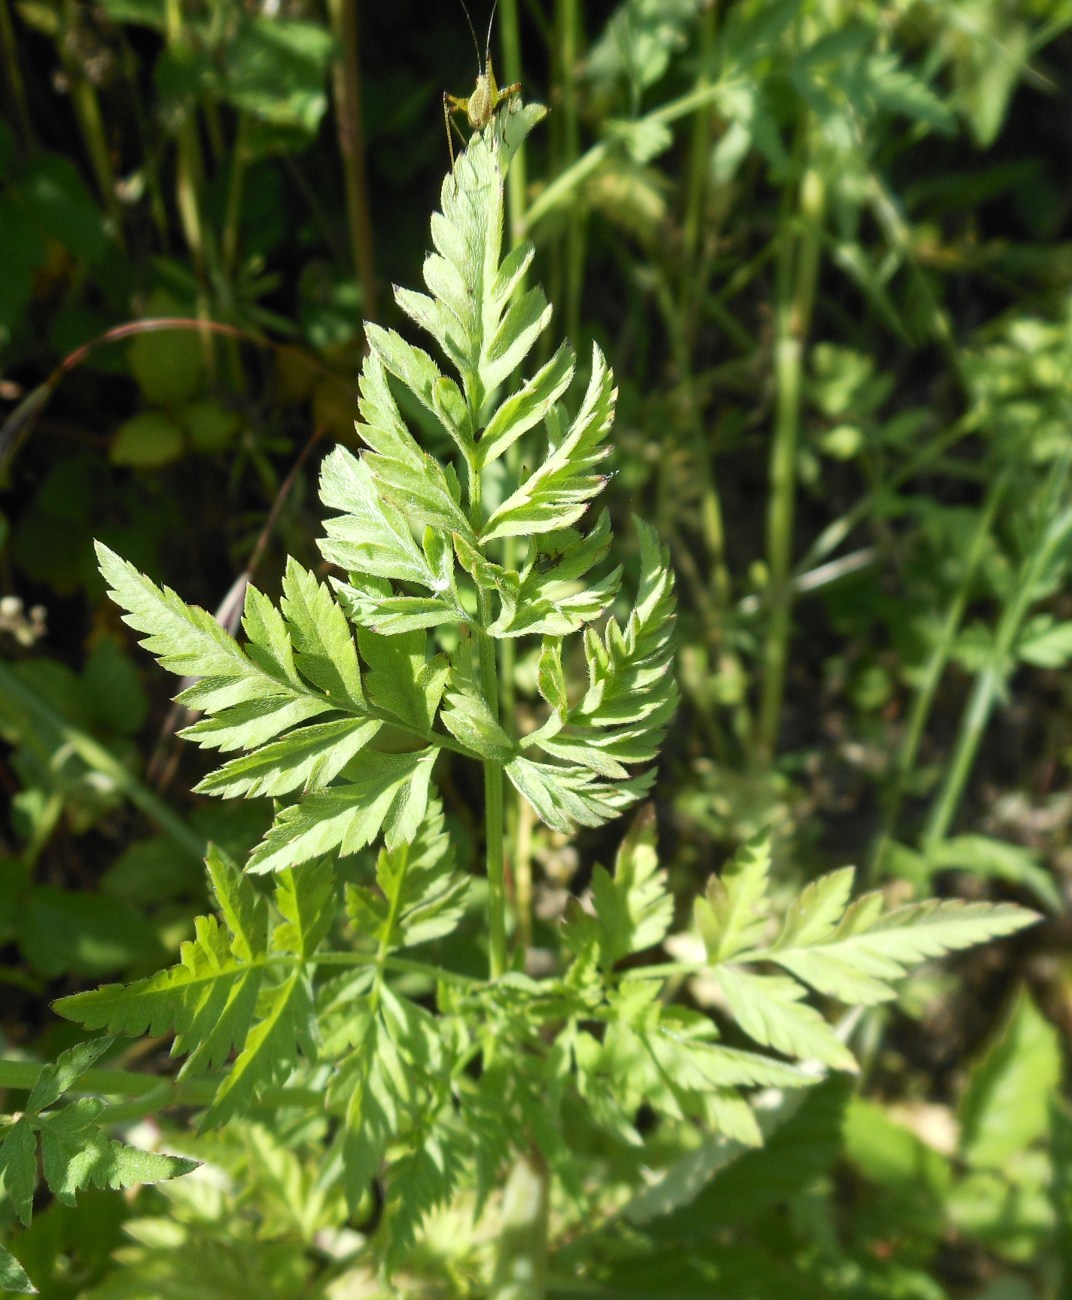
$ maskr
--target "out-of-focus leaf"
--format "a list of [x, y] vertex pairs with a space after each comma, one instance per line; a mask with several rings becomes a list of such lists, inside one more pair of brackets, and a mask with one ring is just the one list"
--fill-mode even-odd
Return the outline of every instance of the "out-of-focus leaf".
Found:
[[1057, 1031], [1039, 1012], [1029, 994], [1021, 990], [1000, 1030], [981, 1058], [973, 1066], [958, 1110], [962, 1128], [961, 1150], [966, 1160], [974, 1166], [999, 1169], [1048, 1131], [1050, 1099], [1061, 1075], [1061, 1055]]

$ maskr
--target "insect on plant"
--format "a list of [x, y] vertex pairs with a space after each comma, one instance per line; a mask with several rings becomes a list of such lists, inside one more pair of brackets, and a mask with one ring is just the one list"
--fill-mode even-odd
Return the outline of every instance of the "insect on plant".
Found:
[[455, 160], [452, 127], [461, 134], [451, 115], [465, 112], [473, 131], [483, 130], [492, 119], [503, 101], [520, 94], [522, 87], [520, 82], [501, 88], [496, 83], [490, 51], [490, 41], [497, 0], [493, 1], [488, 26], [482, 67], [479, 46], [469, 11], [464, 0], [459, 0], [471, 31], [478, 61], [475, 89], [468, 98], [455, 96], [445, 91], [443, 95], [444, 117], [452, 168]]

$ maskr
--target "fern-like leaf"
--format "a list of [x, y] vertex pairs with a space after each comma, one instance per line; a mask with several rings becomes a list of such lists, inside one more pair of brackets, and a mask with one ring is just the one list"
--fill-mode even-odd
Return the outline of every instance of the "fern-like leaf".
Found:
[[220, 1067], [234, 1051], [237, 1059], [217, 1091], [204, 1122], [215, 1125], [244, 1110], [267, 1089], [284, 1081], [302, 1057], [315, 1060], [317, 1035], [308, 963], [325, 934], [334, 912], [333, 878], [326, 864], [316, 864], [283, 873], [275, 895], [283, 920], [270, 933], [266, 904], [236, 868], [214, 849], [209, 857], [210, 877], [226, 926], [209, 915], [196, 919], [196, 938], [181, 945], [179, 964], [150, 977], [125, 985], [113, 984], [58, 1000], [56, 1011], [88, 1028], [129, 1035], [175, 1033], [173, 1054], [186, 1056], [180, 1078]]
[[87, 1187], [122, 1189], [142, 1183], [154, 1183], [179, 1176], [198, 1166], [195, 1160], [144, 1151], [107, 1137], [100, 1128], [107, 1108], [100, 1098], [83, 1096], [55, 1109], [56, 1103], [112, 1044], [110, 1037], [75, 1045], [42, 1070], [21, 1115], [13, 1122], [0, 1148], [0, 1178], [23, 1225], [31, 1224], [40, 1142], [40, 1163], [46, 1184], [61, 1203], [74, 1206], [77, 1192]]
[[377, 889], [348, 884], [345, 905], [359, 937], [373, 939], [382, 953], [436, 939], [451, 932], [466, 909], [470, 881], [456, 872], [451, 841], [445, 830], [442, 810], [438, 802], [431, 804], [417, 835], [410, 841], [380, 852], [376, 869]]

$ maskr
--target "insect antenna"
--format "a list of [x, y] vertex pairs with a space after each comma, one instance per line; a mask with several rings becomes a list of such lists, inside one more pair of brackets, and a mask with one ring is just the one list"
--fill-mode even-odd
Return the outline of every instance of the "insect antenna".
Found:
[[[464, 0], [459, 1], [468, 23], [477, 57], [477, 72], [479, 77], [482, 73], [481, 60], [479, 45], [469, 10]], [[490, 26], [489, 28], [489, 46], [490, 44]], [[492, 13], [494, 15], [494, 3]], [[485, 69], [486, 67], [486, 55], [485, 57]]]
[[490, 43], [493, 23], [498, 0], [493, 0], [491, 11], [489, 17], [486, 40], [484, 60], [485, 72], [488, 65], [488, 61], [490, 57]]

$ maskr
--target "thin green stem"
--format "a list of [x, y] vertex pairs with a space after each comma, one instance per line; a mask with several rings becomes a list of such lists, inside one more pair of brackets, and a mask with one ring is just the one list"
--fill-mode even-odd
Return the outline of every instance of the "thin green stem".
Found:
[[1033, 604], [1039, 597], [1042, 575], [1072, 531], [1072, 507], [1059, 508], [1068, 477], [1071, 456], [1067, 453], [1058, 468], [1053, 471], [1040, 510], [1040, 524], [1036, 542], [1023, 562], [1015, 584], [998, 624], [988, 662], [977, 677], [962, 718], [954, 751], [943, 785], [931, 808], [922, 838], [922, 848], [926, 852], [935, 848], [945, 837], [954, 820], [992, 711], [1004, 692], [1007, 680], [1016, 663], [1014, 649], [1024, 622]]
[[[573, 165], [580, 151], [576, 79], [580, 15], [577, 0], [560, 0], [556, 10], [558, 67], [560, 95], [561, 151], [557, 162], [558, 168], [567, 168]], [[581, 292], [584, 270], [584, 221], [582, 212], [578, 211], [567, 225], [565, 256], [565, 318], [567, 335], [575, 340], [579, 337]]]
[[356, 0], [327, 0], [332, 31], [341, 52], [333, 73], [333, 81], [339, 148], [343, 169], [350, 243], [354, 268], [363, 293], [362, 310], [366, 319], [375, 320], [377, 316], [377, 297], [374, 268], [373, 242], [367, 179], [363, 125], [358, 22]]
[[8, 666], [0, 663], [0, 694], [15, 705], [23, 716], [33, 719], [37, 726], [51, 733], [62, 743], [67, 745], [88, 767], [109, 779], [121, 793], [160, 827], [179, 847], [202, 862], [207, 846], [206, 838], [195, 831], [162, 800], [137, 779], [105, 746], [54, 711], [50, 705], [24, 684]]
[[[506, 930], [505, 865], [504, 845], [505, 833], [503, 764], [492, 760], [484, 760], [486, 856], [489, 916], [489, 971], [492, 980], [502, 977], [507, 968]], [[498, 690], [498, 677], [494, 639], [481, 631], [478, 642], [481, 685], [493, 717], [499, 717]], [[480, 591], [480, 618], [484, 625], [491, 621], [490, 593]]]
[[893, 786], [871, 862], [870, 879], [880, 878], [891, 840], [895, 830], [903, 801], [906, 783], [915, 763], [941, 678], [945, 671], [973, 586], [976, 572], [991, 536], [994, 520], [1009, 483], [1010, 471], [1006, 470], [996, 479], [987, 499], [965, 556], [964, 567], [959, 586], [949, 606], [942, 628], [926, 664], [914, 698], [897, 756]]
[[3, 50], [3, 56], [10, 96], [10, 108], [17, 123], [20, 142], [23, 148], [29, 147], [33, 139], [32, 123], [17, 53], [14, 29], [8, 0], [0, 0], [0, 46]]
[[[503, 59], [503, 74], [504, 84], [522, 83], [521, 40], [517, 0], [501, 0], [497, 10]], [[506, 192], [509, 238], [510, 245], [516, 245], [523, 237], [527, 186], [525, 150], [521, 149], [512, 157], [506, 179]]]
[[233, 148], [231, 152], [224, 223], [221, 238], [221, 259], [223, 276], [228, 282], [233, 278], [238, 256], [239, 232], [242, 195], [248, 160], [248, 145], [249, 119], [247, 114], [241, 113], [238, 118]]
[[[503, 764], [484, 758], [486, 867], [488, 886], [489, 936], [489, 970], [492, 981], [502, 976], [507, 968], [505, 874], [505, 817]], [[477, 641], [480, 681], [484, 696], [493, 717], [499, 720], [500, 708], [495, 640], [483, 630], [493, 621], [490, 592], [478, 587], [478, 618]], [[482, 482], [479, 470], [470, 465], [470, 514], [474, 529], [478, 531], [482, 524]], [[478, 417], [474, 412], [474, 426]]]
[[815, 296], [825, 201], [825, 188], [819, 169], [808, 164], [803, 172], [799, 194], [799, 211], [784, 214], [780, 234], [775, 368], [777, 389], [776, 416], [770, 463], [770, 500], [767, 530], [767, 557], [770, 597], [770, 614], [764, 650], [764, 671], [756, 740], [756, 758], [768, 763], [775, 753], [787, 672], [792, 610], [791, 562], [796, 490], [796, 457], [801, 418], [803, 356]]
[[[530, 232], [537, 223], [550, 212], [567, 201], [573, 192], [600, 167], [617, 143], [603, 140], [596, 143], [545, 187], [529, 206], [525, 220], [525, 232]], [[733, 83], [720, 81], [693, 91], [643, 116], [637, 123], [660, 125], [668, 124], [713, 101], [731, 87]]]

